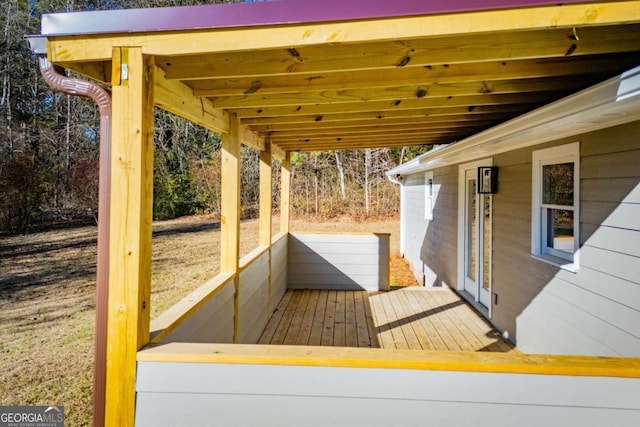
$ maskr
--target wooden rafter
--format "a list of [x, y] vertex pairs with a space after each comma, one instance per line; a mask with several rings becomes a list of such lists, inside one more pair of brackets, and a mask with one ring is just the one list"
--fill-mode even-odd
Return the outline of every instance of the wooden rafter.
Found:
[[[412, 120], [418, 123], [426, 119], [437, 119], [441, 122], [450, 121], [455, 127], [459, 116], [469, 117], [474, 115], [474, 120], [480, 121], [503, 118], [525, 110], [516, 108], [509, 109], [509, 106], [499, 106], [485, 111], [467, 108], [453, 108], [414, 110], [404, 110], [396, 112], [376, 113], [366, 113], [354, 114], [349, 117], [342, 116], [338, 114], [314, 117], [302, 116], [290, 118], [286, 121], [276, 118], [254, 119], [246, 119], [246, 123], [255, 124], [270, 125], [272, 131], [277, 130], [279, 124], [294, 124], [298, 123], [307, 124], [318, 123], [333, 124], [337, 127], [348, 127], [355, 128], [365, 126], [379, 126], [383, 131], [386, 124], [395, 124], [402, 120], [408, 128], [413, 128]], [[322, 131], [324, 127], [318, 126], [306, 128], [309, 137], [315, 134], [314, 130]]]
[[630, 25], [625, 27], [586, 27], [577, 29], [569, 28], [517, 32], [508, 34], [459, 35], [439, 38], [419, 38], [400, 41], [396, 40], [376, 43], [323, 45], [255, 51], [250, 56], [243, 52], [239, 52], [173, 57], [159, 56], [156, 63], [167, 72], [168, 78], [184, 80], [213, 79], [223, 79], [229, 76], [248, 79], [253, 81], [252, 77], [301, 75], [311, 77], [341, 70], [388, 70], [486, 62], [514, 61], [518, 60], [563, 58], [587, 55], [608, 54], [612, 52], [631, 52], [637, 50], [635, 33], [640, 32], [640, 25]]
[[278, 158], [285, 158], [287, 152], [423, 144], [448, 143], [488, 128], [594, 84], [640, 64], [640, 1], [608, 1], [598, 3], [549, 5], [528, 8], [317, 23], [141, 33], [51, 37], [48, 41], [50, 59], [101, 81], [110, 81], [111, 47], [136, 45], [155, 62], [156, 105], [223, 134], [228, 132], [229, 113], [239, 117], [238, 135], [242, 143], [264, 152], [269, 137], [271, 153]]
[[512, 61], [497, 61], [448, 65], [433, 65], [414, 67], [397, 67], [390, 69], [362, 70], [352, 70], [311, 74], [294, 73], [290, 75], [268, 76], [255, 76], [248, 78], [227, 77], [189, 82], [189, 86], [193, 88], [196, 95], [204, 95], [208, 97], [239, 96], [253, 94], [261, 95], [279, 93], [292, 93], [304, 91], [343, 90], [397, 87], [419, 84], [423, 85], [446, 84], [485, 81], [498, 81], [512, 79], [528, 79], [555, 76], [567, 76], [586, 73], [598, 74], [615, 71], [620, 64], [634, 65], [634, 57], [627, 53], [623, 54], [556, 58], [548, 59], [531, 59]]
[[[580, 86], [584, 80], [593, 84], [600, 79], [594, 75], [586, 74], [578, 79], [567, 76], [550, 77], [533, 79], [517, 79], [437, 84], [416, 82], [412, 85], [384, 87], [377, 87], [366, 89], [332, 89], [320, 91], [289, 92], [263, 95], [259, 93], [242, 95], [211, 98], [216, 108], [250, 108], [274, 106], [314, 104], [323, 103], [337, 104], [345, 102], [350, 102], [376, 100], [387, 100], [392, 101], [406, 99], [473, 95], [486, 93], [505, 94], [536, 92], [551, 90], [570, 90]], [[194, 94], [199, 97], [208, 97], [208, 91], [195, 89]], [[339, 111], [339, 106], [335, 109]]]
[[433, 108], [460, 107], [519, 104], [530, 104], [545, 103], [569, 92], [565, 91], [558, 93], [548, 91], [544, 92], [535, 92], [512, 94], [478, 94], [474, 95], [419, 98], [400, 100], [363, 101], [348, 103], [343, 103], [338, 107], [331, 104], [320, 104], [237, 109], [230, 109], [242, 119], [272, 117], [281, 117], [303, 115], [310, 115], [314, 116], [333, 113], [338, 108], [342, 114], [359, 112]]

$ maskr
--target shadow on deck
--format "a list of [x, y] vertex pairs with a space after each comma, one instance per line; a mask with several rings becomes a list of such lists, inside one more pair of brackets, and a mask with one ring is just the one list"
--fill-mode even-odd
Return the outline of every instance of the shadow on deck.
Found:
[[278, 305], [259, 340], [260, 344], [329, 346], [448, 351], [469, 351], [518, 352], [512, 343], [503, 339], [495, 329], [452, 290], [439, 288], [406, 287], [383, 292], [319, 290], [288, 290]]

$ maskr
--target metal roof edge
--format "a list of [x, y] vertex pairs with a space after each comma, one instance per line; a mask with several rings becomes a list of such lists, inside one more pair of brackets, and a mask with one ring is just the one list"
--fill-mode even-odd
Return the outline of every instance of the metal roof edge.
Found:
[[[396, 0], [392, 1], [360, 0], [325, 0], [321, 2], [302, 0], [269, 0], [244, 3], [218, 4], [139, 9], [101, 10], [43, 14], [41, 25], [41, 35], [46, 36], [143, 32], [244, 27], [288, 24], [373, 19], [517, 8], [558, 5], [558, 1], [542, 0], [459, 0], [455, 2], [443, 2], [439, 0]], [[592, 3], [597, 2], [592, 0], [565, 0], [559, 4], [576, 3]]]
[[387, 175], [407, 174], [425, 171], [448, 165], [461, 163], [525, 147], [635, 121], [640, 119], [640, 67], [635, 67], [627, 72], [557, 101], [438, 150], [425, 153], [413, 160], [388, 171]]

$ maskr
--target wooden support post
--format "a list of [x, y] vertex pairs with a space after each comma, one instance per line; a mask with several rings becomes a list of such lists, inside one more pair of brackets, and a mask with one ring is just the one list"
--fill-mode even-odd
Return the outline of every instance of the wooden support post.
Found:
[[273, 308], [271, 304], [272, 299], [271, 252], [272, 226], [272, 158], [270, 138], [265, 142], [265, 149], [260, 152], [260, 174], [259, 181], [260, 185], [259, 208], [259, 245], [269, 247], [268, 276], [267, 284], [268, 288], [268, 303], [269, 311], [272, 312]]
[[240, 188], [241, 178], [240, 173], [241, 161], [240, 122], [235, 114], [230, 114], [229, 121], [229, 132], [222, 135], [221, 154], [221, 256], [220, 273], [229, 273], [235, 275], [234, 318], [234, 342], [238, 341], [238, 304], [239, 286], [237, 274], [239, 269], [239, 257], [240, 253], [239, 246], [240, 224]]
[[152, 215], [154, 140], [153, 68], [151, 62], [143, 56], [141, 48], [113, 48], [113, 106], [110, 228], [109, 287], [105, 424], [109, 426], [133, 426], [135, 413], [136, 352], [149, 342], [150, 307]]
[[270, 148], [270, 142], [265, 142], [265, 150], [260, 152], [260, 177], [259, 220], [259, 246], [270, 246], [272, 234], [272, 156]]
[[240, 170], [241, 160], [240, 156], [239, 121], [234, 113], [230, 117], [229, 133], [222, 135], [221, 150], [221, 258], [220, 272], [225, 273], [230, 273], [234, 274], [238, 271], [239, 259], [240, 200]]
[[290, 158], [288, 151], [281, 163], [282, 166], [281, 171], [281, 196], [280, 211], [280, 232], [289, 233], [290, 198], [291, 169]]

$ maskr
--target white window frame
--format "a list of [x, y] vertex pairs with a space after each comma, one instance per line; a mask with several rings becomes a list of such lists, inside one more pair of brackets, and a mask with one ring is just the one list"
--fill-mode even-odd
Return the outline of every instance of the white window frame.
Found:
[[[580, 200], [579, 193], [580, 143], [576, 142], [551, 148], [534, 151], [532, 157], [532, 233], [531, 237], [532, 247], [532, 256], [543, 261], [571, 271], [577, 270], [579, 263], [579, 229], [580, 219], [579, 210]], [[574, 163], [573, 182], [573, 207], [566, 206], [546, 205], [542, 203], [543, 183], [543, 176], [542, 172], [543, 166], [553, 164], [559, 164], [563, 163]], [[546, 209], [560, 209], [573, 211], [574, 254], [548, 248], [546, 244]]]
[[427, 171], [424, 175], [425, 214], [424, 219], [431, 221], [435, 218], [433, 216], [435, 195], [434, 192], [434, 185], [433, 181], [434, 179], [434, 175], [433, 171]]

